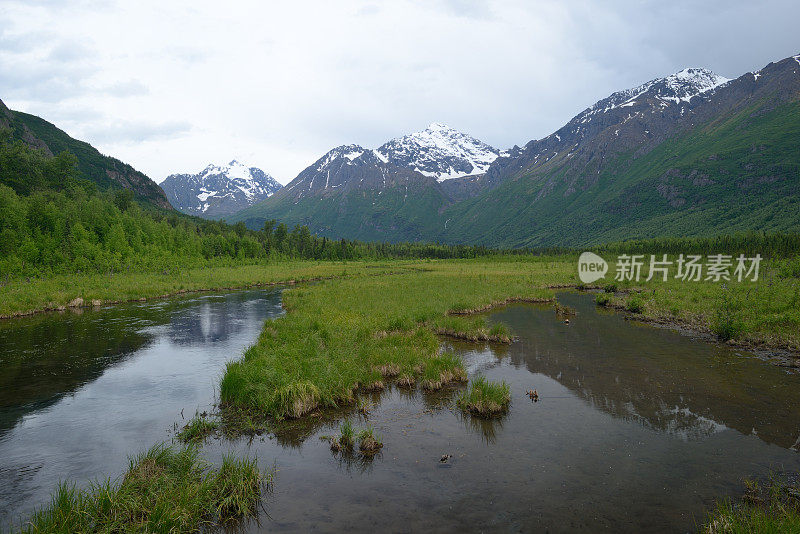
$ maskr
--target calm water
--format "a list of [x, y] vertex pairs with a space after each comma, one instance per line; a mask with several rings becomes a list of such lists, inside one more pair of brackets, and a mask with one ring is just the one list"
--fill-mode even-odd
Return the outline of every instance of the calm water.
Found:
[[[800, 471], [800, 376], [728, 348], [693, 340], [673, 332], [627, 322], [618, 315], [596, 311], [588, 295], [566, 294], [559, 299], [580, 311], [570, 326], [557, 321], [551, 308], [513, 305], [490, 316], [509, 325], [521, 340], [510, 346], [451, 345], [464, 356], [470, 373], [508, 381], [513, 392], [509, 415], [486, 423], [464, 416], [452, 407], [458, 387], [435, 395], [393, 389], [370, 398], [375, 404], [368, 419], [346, 412], [290, 425], [275, 435], [240, 441], [210, 440], [204, 453], [214, 461], [229, 450], [258, 457], [262, 466], [276, 466], [274, 489], [265, 499], [266, 514], [243, 527], [250, 531], [449, 531], [692, 531], [716, 498], [740, 493], [742, 477], [767, 475], [770, 471]], [[226, 296], [184, 300], [97, 312], [96, 317], [54, 316], [50, 326], [36, 326], [39, 318], [0, 325], [1, 361], [15, 370], [3, 379], [0, 431], [0, 506], [8, 516], [41, 501], [59, 475], [82, 480], [122, 472], [125, 455], [168, 437], [166, 430], [186, 412], [211, 403], [222, 364], [255, 338], [263, 317], [279, 313], [278, 294], [238, 293]], [[320, 436], [334, 433], [341, 417], [350, 417], [356, 426], [373, 425], [386, 444], [382, 453], [370, 461], [334, 456]], [[94, 363], [58, 363], [67, 346], [100, 344], [105, 347]], [[6, 348], [13, 339], [34, 356], [10, 359]], [[536, 387], [542, 400], [533, 404], [523, 392]], [[442, 454], [453, 454], [446, 464], [439, 462]], [[40, 383], [37, 388], [23, 388], [33, 380]], [[9, 401], [25, 399], [24, 408]]]
[[49, 494], [61, 478], [81, 482], [122, 474], [127, 466], [127, 456], [169, 438], [174, 423], [193, 416], [196, 410], [207, 410], [214, 401], [215, 389], [226, 361], [239, 357], [244, 349], [254, 342], [266, 318], [281, 315], [280, 290], [235, 292], [221, 296], [205, 295], [117, 306], [80, 313], [46, 314], [0, 322], [0, 528], [49, 500]]

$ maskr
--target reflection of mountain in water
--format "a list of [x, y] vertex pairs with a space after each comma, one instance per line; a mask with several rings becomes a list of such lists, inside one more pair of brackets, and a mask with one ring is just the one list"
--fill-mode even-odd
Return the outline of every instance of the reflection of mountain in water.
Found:
[[0, 322], [0, 418], [0, 435], [12, 428], [27, 414], [52, 406], [61, 399], [100, 377], [106, 370], [127, 360], [165, 335], [175, 344], [184, 345], [224, 341], [244, 328], [246, 318], [257, 317], [259, 321], [280, 308], [280, 293], [276, 291], [262, 298], [265, 293], [237, 292], [226, 295], [164, 300], [153, 303], [120, 305], [98, 310], [43, 314]]
[[243, 300], [242, 294], [234, 293], [229, 295], [219, 296], [207, 296], [199, 298], [192, 308], [173, 313], [169, 325], [169, 338], [172, 343], [182, 346], [193, 345], [203, 345], [209, 343], [224, 341], [241, 332], [247, 322], [243, 319], [255, 316], [267, 318], [267, 308], [279, 306], [279, 303], [265, 300]]
[[590, 295], [567, 294], [559, 297], [560, 301], [577, 309], [579, 313], [569, 326], [556, 320], [552, 310], [541, 307], [513, 306], [500, 311], [492, 317], [508, 324], [521, 340], [511, 346], [508, 355], [512, 363], [553, 378], [600, 410], [686, 440], [701, 439], [729, 427], [747, 435], [753, 433], [766, 442], [789, 448], [797, 441], [800, 428], [800, 379], [753, 357], [741, 355], [726, 347], [696, 341], [672, 331], [629, 323], [618, 314], [598, 313]]

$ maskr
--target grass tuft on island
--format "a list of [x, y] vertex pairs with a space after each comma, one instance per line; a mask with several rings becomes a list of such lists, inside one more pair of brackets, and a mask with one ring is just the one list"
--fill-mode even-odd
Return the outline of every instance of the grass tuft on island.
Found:
[[205, 414], [196, 414], [182, 429], [177, 435], [179, 441], [186, 443], [203, 441], [204, 439], [218, 430], [220, 426], [219, 422], [211, 419]]
[[488, 381], [485, 377], [481, 376], [473, 380], [457, 400], [457, 405], [463, 410], [480, 417], [491, 417], [506, 413], [510, 404], [510, 388], [505, 381], [498, 383]]
[[19, 528], [18, 532], [27, 534], [57, 532], [186, 532], [256, 514], [263, 486], [271, 480], [271, 475], [261, 474], [255, 459], [235, 459], [231, 456], [225, 456], [220, 467], [213, 468], [200, 459], [196, 447], [175, 448], [161, 444], [154, 447], [132, 459], [128, 470], [120, 483], [115, 484], [108, 480], [83, 490], [62, 482], [54, 493], [50, 505], [38, 511]]

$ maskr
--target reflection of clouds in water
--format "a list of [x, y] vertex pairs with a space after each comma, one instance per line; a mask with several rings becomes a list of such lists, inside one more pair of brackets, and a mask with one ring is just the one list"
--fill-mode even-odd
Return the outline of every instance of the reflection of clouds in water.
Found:
[[491, 349], [487, 348], [483, 350], [476, 350], [465, 352], [462, 356], [466, 371], [470, 375], [495, 367], [499, 364], [498, 358]]

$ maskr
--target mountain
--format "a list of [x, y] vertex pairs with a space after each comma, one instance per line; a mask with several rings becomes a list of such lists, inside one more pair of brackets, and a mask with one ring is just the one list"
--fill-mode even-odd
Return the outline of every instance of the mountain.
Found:
[[111, 157], [105, 156], [88, 143], [74, 139], [51, 123], [37, 116], [8, 109], [0, 100], [0, 129], [10, 130], [12, 139], [20, 141], [30, 146], [42, 150], [49, 158], [67, 150], [77, 157], [77, 166], [80, 177], [93, 183], [102, 191], [113, 189], [129, 189], [142, 201], [148, 204], [171, 210], [172, 209], [162, 189], [148, 177], [131, 166]]
[[444, 126], [433, 124], [427, 130], [388, 142], [375, 151], [352, 145], [336, 148], [300, 174], [284, 191], [233, 216], [253, 227], [272, 217], [291, 225], [306, 224], [321, 235], [372, 240], [424, 240], [512, 247], [561, 245], [580, 246], [611, 240], [665, 236], [699, 236], [751, 230], [800, 231], [800, 56], [793, 56], [730, 80], [703, 68], [690, 68], [613, 94], [586, 108], [551, 135], [501, 152], [465, 136], [451, 135]]
[[500, 151], [479, 140], [439, 123], [433, 123], [424, 130], [394, 139], [381, 146], [377, 151], [383, 160], [396, 166], [414, 170], [426, 176], [435, 178], [439, 181], [485, 173], [489, 166], [499, 155]]
[[476, 189], [473, 177], [480, 176], [499, 155], [500, 151], [476, 139], [439, 123], [434, 123], [424, 130], [391, 140], [377, 149], [371, 149], [356, 145], [342, 145], [331, 150], [303, 171], [284, 188], [269, 199], [233, 215], [231, 221], [245, 221], [251, 228], [259, 228], [266, 219], [275, 218], [291, 224], [308, 224], [322, 235], [335, 236], [343, 235], [364, 240], [413, 240], [425, 238], [424, 229], [436, 224], [438, 212], [450, 203]]
[[283, 186], [259, 168], [246, 166], [235, 159], [225, 165], [209, 165], [198, 174], [171, 174], [160, 184], [173, 207], [181, 212], [211, 219], [218, 219], [232, 214], [269, 197]]
[[494, 161], [484, 179], [497, 185], [475, 197], [447, 207], [441, 214], [447, 223], [429, 231], [439, 239], [451, 242], [473, 242], [513, 247], [556, 245], [581, 246], [605, 241], [662, 236], [700, 236], [742, 231], [800, 231], [800, 55], [770, 64], [760, 70], [729, 81], [703, 69], [689, 69], [609, 96], [583, 111], [556, 132]]

